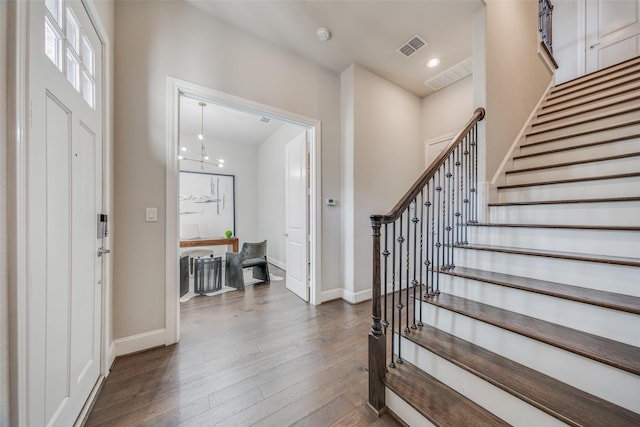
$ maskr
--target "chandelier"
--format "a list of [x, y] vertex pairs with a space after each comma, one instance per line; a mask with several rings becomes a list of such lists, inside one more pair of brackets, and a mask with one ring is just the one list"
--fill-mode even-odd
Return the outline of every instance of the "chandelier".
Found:
[[195, 152], [190, 150], [184, 146], [181, 147], [181, 153], [179, 156], [179, 160], [190, 161], [200, 163], [202, 170], [205, 164], [222, 168], [224, 164], [224, 159], [216, 159], [210, 160], [204, 144], [204, 108], [207, 104], [203, 102], [199, 102], [199, 106], [201, 107], [201, 131], [197, 137], [200, 142], [200, 153]]

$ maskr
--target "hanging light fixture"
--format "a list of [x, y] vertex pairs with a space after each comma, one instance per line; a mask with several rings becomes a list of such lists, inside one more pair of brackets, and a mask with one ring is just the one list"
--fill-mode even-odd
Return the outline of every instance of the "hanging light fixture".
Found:
[[181, 153], [178, 158], [181, 160], [191, 161], [200, 163], [202, 169], [204, 169], [204, 165], [206, 164], [222, 168], [224, 164], [224, 159], [215, 159], [211, 162], [205, 148], [204, 141], [204, 108], [207, 104], [203, 102], [199, 102], [199, 106], [201, 107], [201, 131], [197, 137], [200, 142], [201, 146], [199, 156], [200, 154], [200, 159], [194, 158], [199, 154], [190, 150], [183, 146], [181, 148]]

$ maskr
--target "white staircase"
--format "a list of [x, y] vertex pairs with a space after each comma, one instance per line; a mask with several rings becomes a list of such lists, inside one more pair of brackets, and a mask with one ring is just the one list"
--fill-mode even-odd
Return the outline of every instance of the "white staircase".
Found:
[[[430, 298], [417, 299], [424, 325], [402, 336], [402, 363], [388, 370], [385, 380], [387, 387], [387, 408], [411, 425], [510, 425], [538, 427], [559, 425], [592, 426], [640, 426], [640, 58], [634, 59], [551, 89], [525, 137], [514, 154], [497, 188], [497, 199], [489, 205], [489, 223], [470, 225], [469, 244], [454, 247], [455, 268], [440, 275], [440, 294]], [[480, 422], [455, 417], [435, 403], [440, 400], [475, 404], [490, 414]], [[407, 392], [426, 378], [440, 385]], [[430, 395], [437, 388], [439, 396]]]

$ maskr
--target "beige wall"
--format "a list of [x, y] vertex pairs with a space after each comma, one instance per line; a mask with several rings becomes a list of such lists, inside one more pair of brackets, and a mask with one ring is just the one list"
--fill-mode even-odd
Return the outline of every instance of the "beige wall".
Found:
[[[113, 227], [114, 239], [114, 337], [120, 338], [163, 328], [165, 324], [165, 218], [165, 156], [166, 80], [169, 76], [322, 121], [322, 194], [336, 194], [340, 184], [339, 155], [339, 80], [337, 75], [204, 14], [186, 3], [175, 1], [151, 2], [126, 1], [116, 3], [116, 58], [115, 207]], [[323, 207], [322, 239], [323, 249], [322, 290], [339, 287], [339, 216]], [[158, 208], [159, 222], [149, 223], [144, 222], [144, 210], [146, 206]]]
[[515, 0], [511, 1], [487, 0], [486, 13], [486, 137], [487, 145], [486, 156], [485, 181], [490, 181], [526, 120], [553, 78], [542, 58], [538, 56], [538, 2], [531, 0]]
[[432, 139], [448, 134], [455, 133], [461, 130], [465, 123], [469, 120], [473, 113], [473, 77], [469, 76], [434, 93], [423, 98], [421, 105], [421, 121], [422, 127], [421, 136], [423, 142]]
[[[343, 128], [345, 191], [343, 198], [352, 198], [343, 204], [344, 214], [347, 218], [343, 227], [343, 239], [349, 247], [345, 249], [345, 296], [348, 301], [357, 302], [370, 297], [371, 287], [371, 228], [369, 215], [387, 213], [419, 176], [423, 166], [423, 145], [421, 141], [420, 110], [420, 98], [404, 90], [360, 66], [353, 65], [343, 73]], [[353, 182], [353, 188], [349, 188], [347, 182]]]

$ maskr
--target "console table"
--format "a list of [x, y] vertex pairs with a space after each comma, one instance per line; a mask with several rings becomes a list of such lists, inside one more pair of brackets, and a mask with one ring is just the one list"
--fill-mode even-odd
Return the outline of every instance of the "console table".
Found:
[[184, 240], [180, 240], [180, 248], [194, 247], [205, 246], [231, 245], [233, 252], [239, 252], [238, 241], [238, 237], [232, 237], [228, 238], [204, 238]]

